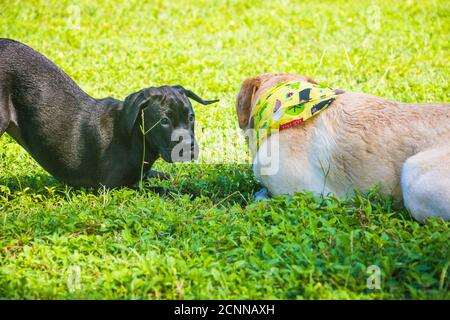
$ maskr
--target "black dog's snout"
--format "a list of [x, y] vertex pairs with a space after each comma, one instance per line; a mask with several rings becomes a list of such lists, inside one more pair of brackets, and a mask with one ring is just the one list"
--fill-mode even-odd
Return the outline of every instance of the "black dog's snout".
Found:
[[171, 161], [174, 162], [180, 162], [196, 160], [198, 157], [198, 148], [192, 131], [188, 132], [186, 129], [181, 131], [175, 132], [172, 136], [172, 144], [170, 149]]
[[178, 155], [179, 155], [180, 159], [182, 159], [185, 161], [191, 159], [189, 160], [193, 160], [197, 159], [197, 151], [194, 143], [193, 142], [190, 146], [190, 148], [186, 145], [181, 148]]

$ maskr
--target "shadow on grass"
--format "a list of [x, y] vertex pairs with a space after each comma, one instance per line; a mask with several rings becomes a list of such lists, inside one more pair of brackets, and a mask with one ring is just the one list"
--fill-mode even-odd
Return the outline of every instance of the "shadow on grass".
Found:
[[0, 186], [4, 186], [8, 188], [12, 192], [24, 191], [26, 188], [29, 192], [36, 193], [46, 192], [45, 187], [49, 188], [51, 187], [56, 188], [60, 188], [65, 186], [57, 180], [52, 176], [48, 174], [42, 173], [35, 173], [37, 174], [16, 175], [0, 176]]
[[[242, 205], [246, 204], [252, 198], [253, 194], [262, 187], [255, 179], [252, 171], [249, 165], [231, 164], [198, 164], [190, 166], [186, 173], [179, 177], [175, 177], [175, 181], [176, 185], [183, 189], [208, 198], [215, 202], [224, 200], [239, 203]], [[184, 171], [182, 167], [177, 171]]]
[[[263, 186], [255, 180], [250, 166], [237, 164], [196, 164], [182, 163], [173, 168], [170, 164], [162, 163], [157, 169], [171, 174], [172, 178], [164, 181], [154, 178], [145, 182], [142, 190], [138, 188], [138, 184], [132, 188], [125, 187], [112, 189], [109, 191], [126, 189], [135, 191], [139, 193], [152, 193], [171, 200], [178, 195], [193, 195], [207, 198], [213, 202], [225, 205], [235, 203], [244, 207], [253, 201], [253, 194]], [[0, 195], [10, 199], [14, 198], [19, 193], [26, 192], [29, 196], [37, 195], [48, 196], [50, 192], [62, 194], [83, 192], [98, 195], [105, 192], [105, 188], [75, 188], [60, 182], [52, 176], [43, 172], [37, 172], [23, 175], [8, 175], [0, 176]], [[378, 207], [382, 207], [384, 212], [393, 212], [398, 213], [405, 218], [409, 216], [401, 203], [393, 203], [391, 198], [381, 194], [376, 187], [365, 194], [356, 194], [355, 196], [340, 200], [344, 204], [349, 204], [353, 206], [363, 208], [367, 205], [367, 201]], [[274, 204], [283, 201], [283, 196], [274, 198]], [[322, 202], [329, 197], [325, 196]]]
[[[261, 186], [255, 181], [252, 171], [248, 165], [231, 164], [178, 164], [176, 168], [165, 163], [157, 169], [171, 174], [172, 178], [166, 181], [155, 178], [145, 181], [144, 188], [140, 190], [137, 182], [134, 187], [122, 187], [109, 190], [129, 189], [139, 192], [152, 192], [161, 196], [170, 196], [170, 192], [176, 192], [180, 194], [188, 194], [206, 197], [214, 201], [222, 201], [225, 197], [229, 201], [245, 204]], [[9, 199], [16, 193], [25, 191], [27, 194], [42, 195], [47, 195], [50, 188], [58, 193], [62, 193], [82, 191], [86, 193], [97, 195], [105, 190], [103, 187], [93, 188], [78, 188], [72, 187], [61, 182], [51, 175], [44, 172], [35, 172], [35, 173], [12, 175], [0, 175], [0, 195], [8, 193]]]

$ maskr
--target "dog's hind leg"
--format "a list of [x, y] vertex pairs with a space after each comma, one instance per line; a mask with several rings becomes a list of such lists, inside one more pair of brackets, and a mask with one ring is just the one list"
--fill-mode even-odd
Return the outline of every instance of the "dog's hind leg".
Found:
[[5, 90], [3, 90], [0, 86], [0, 138], [7, 129], [8, 127], [10, 122], [11, 112], [10, 113], [11, 107], [11, 100], [9, 95], [5, 94]]
[[2, 110], [0, 110], [0, 138], [6, 130], [9, 124], [9, 121], [6, 121], [4, 115], [2, 114]]
[[417, 154], [407, 159], [403, 166], [401, 176], [401, 185], [403, 196], [404, 205], [411, 213], [415, 219], [422, 222], [429, 217], [440, 217], [446, 220], [450, 220], [450, 147], [434, 148]]

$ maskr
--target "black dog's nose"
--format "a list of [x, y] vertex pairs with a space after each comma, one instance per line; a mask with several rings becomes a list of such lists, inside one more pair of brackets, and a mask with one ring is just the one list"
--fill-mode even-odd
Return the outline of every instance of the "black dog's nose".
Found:
[[198, 150], [195, 145], [194, 143], [187, 143], [179, 145], [180, 148], [175, 152], [175, 157], [174, 162], [180, 162], [192, 160], [196, 160], [198, 157]]

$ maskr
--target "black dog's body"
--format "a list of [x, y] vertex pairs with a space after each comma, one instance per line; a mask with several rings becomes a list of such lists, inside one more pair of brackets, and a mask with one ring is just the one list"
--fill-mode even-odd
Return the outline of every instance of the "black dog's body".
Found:
[[[110, 98], [102, 99], [94, 99], [80, 89], [72, 79], [47, 58], [25, 45], [9, 39], [0, 39], [0, 136], [6, 131], [32, 155], [37, 162], [58, 179], [73, 186], [95, 187], [101, 185], [109, 187], [130, 186], [139, 181], [143, 156], [144, 142], [141, 127], [140, 115], [150, 103], [153, 110], [148, 111], [150, 118], [170, 109], [177, 109], [179, 113], [193, 114], [190, 103], [179, 87], [165, 87], [144, 89], [129, 96], [124, 102]], [[148, 171], [163, 150], [158, 145], [162, 141], [151, 141], [150, 137], [145, 137], [146, 146], [144, 172]], [[176, 123], [171, 117], [170, 128], [182, 126], [188, 129], [182, 119]], [[213, 101], [203, 101], [188, 90], [198, 101], [207, 104]], [[174, 105], [170, 108], [166, 105], [168, 101]], [[164, 129], [155, 128], [155, 134]], [[193, 122], [190, 129], [193, 137]]]

